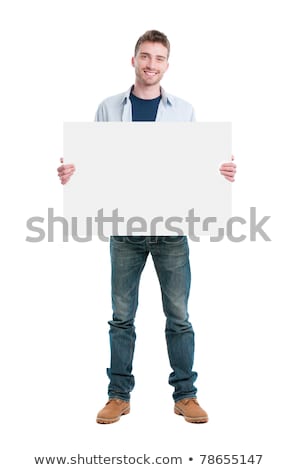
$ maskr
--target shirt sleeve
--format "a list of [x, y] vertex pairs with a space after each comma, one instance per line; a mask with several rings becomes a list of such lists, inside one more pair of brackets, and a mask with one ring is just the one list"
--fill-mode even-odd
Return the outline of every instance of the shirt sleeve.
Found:
[[190, 121], [195, 122], [196, 122], [196, 117], [194, 108], [192, 106], [191, 117]]
[[101, 104], [99, 105], [95, 115], [95, 119], [93, 119], [97, 122], [105, 121], [104, 116], [104, 108], [103, 103], [99, 103]]

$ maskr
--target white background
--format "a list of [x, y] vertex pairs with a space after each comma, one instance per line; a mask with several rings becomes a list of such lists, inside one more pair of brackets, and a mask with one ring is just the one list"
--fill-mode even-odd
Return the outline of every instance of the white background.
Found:
[[[297, 216], [298, 186], [298, 18], [295, 1], [229, 1], [90, 1], [12, 1], [1, 4], [1, 189], [1, 267], [2, 271], [1, 320], [1, 468], [35, 468], [33, 456], [120, 455], [183, 456], [186, 468], [198, 468], [201, 454], [264, 454], [260, 469], [297, 469], [295, 445], [298, 416], [298, 354], [296, 320], [297, 313], [298, 227]], [[167, 383], [169, 370], [163, 332], [164, 324], [158, 283], [149, 259], [142, 278], [137, 325], [138, 337], [134, 367], [136, 378], [131, 414], [112, 426], [95, 425], [96, 412], [105, 404], [107, 382], [105, 371], [109, 361], [108, 328], [107, 321], [111, 316], [109, 251], [106, 243], [62, 243], [58, 227], [56, 243], [26, 243], [26, 220], [34, 215], [46, 216], [48, 206], [62, 211], [62, 188], [58, 183], [56, 171], [62, 151], [63, 121], [92, 121], [99, 102], [107, 96], [126, 90], [134, 80], [130, 60], [136, 40], [145, 30], [157, 28], [168, 34], [172, 47], [169, 70], [163, 84], [168, 91], [193, 102], [199, 121], [233, 121], [233, 150], [238, 166], [237, 179], [233, 187], [233, 214], [248, 217], [250, 206], [257, 206], [257, 216], [272, 215], [265, 228], [273, 241], [267, 243], [258, 237], [257, 242], [190, 243], [192, 270], [192, 290], [189, 309], [197, 340], [195, 368], [199, 373], [199, 402], [209, 411], [210, 423], [200, 426], [192, 425], [173, 414], [170, 388]]]

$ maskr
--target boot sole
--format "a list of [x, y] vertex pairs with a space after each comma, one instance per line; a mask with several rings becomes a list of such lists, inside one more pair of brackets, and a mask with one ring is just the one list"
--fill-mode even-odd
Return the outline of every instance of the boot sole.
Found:
[[208, 417], [194, 417], [194, 418], [186, 416], [178, 409], [176, 407], [174, 410], [175, 414], [182, 416], [183, 416], [186, 421], [190, 423], [207, 423], [208, 421]]
[[112, 418], [97, 418], [96, 421], [99, 424], [111, 424], [116, 422], [119, 421], [121, 416], [129, 414], [130, 410], [131, 409], [125, 409], [119, 416]]

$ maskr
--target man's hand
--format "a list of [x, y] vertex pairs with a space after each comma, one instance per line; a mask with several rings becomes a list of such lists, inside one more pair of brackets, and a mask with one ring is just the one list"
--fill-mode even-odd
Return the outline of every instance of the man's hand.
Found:
[[229, 181], [233, 182], [235, 181], [234, 177], [236, 172], [236, 165], [237, 164], [233, 163], [234, 157], [232, 154], [232, 160], [231, 162], [223, 163], [219, 169], [220, 173]]
[[63, 159], [64, 158], [60, 158], [60, 161], [62, 164], [61, 166], [57, 168], [58, 176], [60, 178], [61, 184], [65, 184], [68, 182], [75, 171], [75, 165], [73, 164], [63, 164]]

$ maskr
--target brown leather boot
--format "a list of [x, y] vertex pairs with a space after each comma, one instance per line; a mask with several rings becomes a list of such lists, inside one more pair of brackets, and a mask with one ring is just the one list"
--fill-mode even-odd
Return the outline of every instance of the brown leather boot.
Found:
[[175, 403], [174, 412], [179, 415], [183, 415], [186, 421], [192, 423], [204, 423], [208, 422], [208, 416], [205, 410], [201, 408], [196, 398], [186, 398]]
[[96, 422], [102, 424], [106, 424], [113, 423], [119, 420], [122, 415], [127, 415], [130, 411], [130, 403], [119, 399], [109, 399], [104, 408], [99, 411], [97, 415]]

